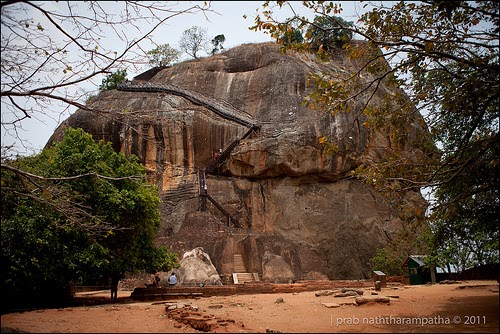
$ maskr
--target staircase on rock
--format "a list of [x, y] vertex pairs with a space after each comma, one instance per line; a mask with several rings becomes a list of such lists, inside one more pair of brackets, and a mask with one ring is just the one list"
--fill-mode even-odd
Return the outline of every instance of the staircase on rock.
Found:
[[259, 281], [258, 273], [248, 273], [241, 254], [234, 254], [234, 269], [233, 278], [234, 284], [241, 284], [249, 282], [254, 282]]

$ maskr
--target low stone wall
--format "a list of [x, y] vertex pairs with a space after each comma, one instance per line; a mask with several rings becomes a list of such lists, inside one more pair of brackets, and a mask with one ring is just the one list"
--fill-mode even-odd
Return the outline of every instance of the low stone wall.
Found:
[[410, 281], [409, 276], [387, 276], [386, 281], [388, 282], [395, 283], [399, 283], [407, 285], [411, 284], [410, 283]]
[[338, 288], [356, 288], [371, 287], [374, 283], [370, 280], [337, 280], [333, 281], [300, 281], [296, 283], [288, 284], [277, 284], [265, 282], [257, 282], [219, 286], [206, 286], [202, 287], [196, 286], [178, 286], [170, 287], [148, 288], [143, 287], [135, 288], [131, 295], [131, 299], [140, 301], [170, 299], [196, 297], [225, 296], [239, 294], [287, 293], [323, 290]]

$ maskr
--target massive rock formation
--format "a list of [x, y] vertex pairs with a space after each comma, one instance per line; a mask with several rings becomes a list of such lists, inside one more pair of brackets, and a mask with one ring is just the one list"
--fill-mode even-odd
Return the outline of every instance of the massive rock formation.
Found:
[[[393, 142], [391, 134], [366, 129], [357, 118], [360, 105], [352, 105], [352, 112], [333, 116], [304, 107], [302, 101], [311, 89], [307, 84], [308, 73], [352, 72], [357, 66], [340, 53], [330, 62], [319, 61], [312, 54], [280, 53], [276, 43], [242, 45], [208, 58], [183, 62], [167, 68], [150, 70], [119, 89], [101, 93], [90, 105], [97, 113], [80, 110], [67, 119], [55, 132], [48, 145], [61, 138], [63, 129], [69, 126], [82, 128], [99, 140], [111, 141], [115, 149], [138, 156], [146, 166], [150, 180], [158, 185], [161, 192], [162, 227], [158, 237], [159, 243], [168, 245], [179, 254], [200, 246], [209, 254], [219, 273], [228, 275], [233, 271], [232, 262], [234, 252], [243, 254], [247, 271], [263, 274], [263, 259], [283, 259], [297, 279], [317, 278], [348, 279], [366, 278], [371, 274], [369, 259], [374, 256], [377, 248], [384, 246], [402, 224], [383, 198], [374, 189], [349, 176], [350, 172], [359, 165], [391, 154], [411, 156], [421, 152], [414, 139], [425, 129], [421, 119], [415, 118], [413, 129], [404, 142]], [[317, 139], [324, 134], [335, 139], [343, 149], [333, 156], [325, 155]], [[212, 172], [202, 173], [213, 161], [215, 151], [227, 149], [234, 142], [234, 146], [221, 166], [211, 165]], [[407, 193], [406, 199], [417, 207], [423, 204], [419, 193]], [[243, 229], [229, 229], [233, 218]], [[381, 85], [379, 99], [389, 89]], [[209, 196], [199, 197], [205, 185]], [[197, 210], [206, 207], [207, 212]]]

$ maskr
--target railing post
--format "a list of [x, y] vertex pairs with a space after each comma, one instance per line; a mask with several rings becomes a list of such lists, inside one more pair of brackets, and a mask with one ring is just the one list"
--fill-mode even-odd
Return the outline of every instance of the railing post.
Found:
[[198, 170], [199, 184], [199, 192], [200, 200], [199, 211], [206, 211], [207, 209], [207, 194], [208, 194], [205, 176], [205, 171]]

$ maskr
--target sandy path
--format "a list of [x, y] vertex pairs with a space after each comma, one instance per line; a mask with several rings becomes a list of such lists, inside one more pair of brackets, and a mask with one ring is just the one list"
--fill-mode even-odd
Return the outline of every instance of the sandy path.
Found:
[[[178, 303], [184, 303], [197, 306], [200, 312], [215, 319], [229, 319], [235, 322], [215, 327], [211, 332], [264, 332], [268, 330], [286, 332], [478, 332], [499, 333], [499, 302], [498, 283], [494, 281], [470, 281], [459, 284], [443, 284], [412, 286], [392, 286], [379, 292], [379, 296], [393, 296], [389, 304], [370, 303], [363, 305], [344, 305], [333, 308], [326, 307], [323, 303], [342, 303], [354, 302], [352, 297], [337, 298], [332, 296], [324, 296], [316, 297], [314, 292], [224, 296], [170, 301]], [[6, 332], [12, 329], [27, 332], [89, 332], [93, 333], [106, 332], [126, 333], [139, 332], [197, 332], [192, 327], [178, 322], [167, 315], [164, 303], [154, 302], [140, 302], [97, 305], [57, 309], [49, 309], [1, 315], [2, 332]], [[369, 296], [373, 290], [365, 289], [364, 295]], [[120, 295], [126, 297], [130, 292], [121, 291]], [[281, 297], [284, 302], [275, 302]]]

